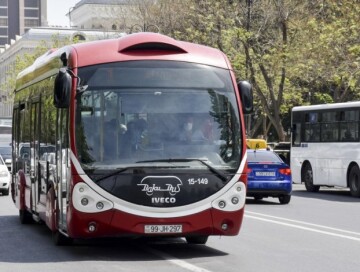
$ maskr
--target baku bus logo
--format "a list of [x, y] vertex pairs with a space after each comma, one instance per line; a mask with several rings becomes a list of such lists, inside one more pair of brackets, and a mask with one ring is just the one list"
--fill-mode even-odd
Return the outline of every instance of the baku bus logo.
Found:
[[139, 184], [137, 184], [137, 185], [142, 187], [142, 191], [146, 192], [146, 195], [151, 196], [155, 193], [158, 192], [168, 192], [170, 196], [173, 196], [180, 192], [181, 188], [179, 187], [182, 186], [182, 182], [178, 177], [172, 176], [150, 176], [143, 178]]

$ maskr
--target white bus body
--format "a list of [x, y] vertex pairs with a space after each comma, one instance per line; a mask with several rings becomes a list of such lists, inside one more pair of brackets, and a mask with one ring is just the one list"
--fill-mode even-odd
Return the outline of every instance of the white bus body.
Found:
[[291, 166], [293, 182], [298, 183], [305, 183], [307, 191], [318, 191], [321, 186], [342, 187], [349, 188], [353, 196], [360, 196], [360, 139], [359, 135], [360, 109], [360, 102], [348, 102], [342, 103], [294, 107], [292, 112]]

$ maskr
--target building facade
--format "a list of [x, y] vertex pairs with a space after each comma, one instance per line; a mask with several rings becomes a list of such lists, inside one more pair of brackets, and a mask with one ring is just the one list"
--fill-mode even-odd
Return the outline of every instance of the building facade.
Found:
[[47, 0], [0, 0], [0, 48], [5, 48], [7, 45], [11, 44], [11, 40], [15, 40], [17, 35], [22, 35], [31, 28], [41, 26], [47, 26]]
[[24, 54], [33, 52], [40, 44], [47, 46], [49, 48], [53, 48], [53, 41], [55, 40], [63, 44], [70, 44], [75, 40], [87, 41], [114, 38], [124, 35], [125, 34], [113, 31], [84, 30], [80, 30], [65, 28], [58, 28], [40, 27], [38, 28], [33, 28], [29, 30], [22, 36], [17, 36], [15, 40], [8, 46], [0, 52], [0, 117], [11, 116], [13, 103], [12, 102], [13, 98], [12, 94], [13, 90], [8, 83], [12, 80], [14, 80], [12, 72], [14, 69], [17, 58], [24, 56]]
[[69, 11], [67, 15], [69, 17], [72, 27], [80, 29], [95, 29], [109, 31], [116, 31], [129, 33], [132, 26], [139, 24], [139, 2], [131, 0], [81, 0], [73, 7]]

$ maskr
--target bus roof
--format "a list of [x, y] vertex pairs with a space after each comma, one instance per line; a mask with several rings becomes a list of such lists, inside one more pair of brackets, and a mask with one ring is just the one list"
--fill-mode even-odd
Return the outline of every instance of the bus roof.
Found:
[[173, 60], [199, 63], [229, 69], [229, 63], [226, 57], [220, 50], [197, 44], [179, 41], [167, 36], [161, 34], [145, 32], [147, 33], [138, 33], [127, 35], [117, 39], [112, 39], [97, 41], [86, 43], [80, 43], [73, 45], [78, 56], [78, 61], [77, 66], [79, 67], [102, 63], [121, 61], [138, 60]]
[[226, 69], [230, 69], [230, 63], [224, 53], [217, 49], [197, 44], [187, 42], [179, 41], [167, 36], [156, 33], [143, 32], [128, 35], [115, 39], [100, 40], [75, 44], [57, 49], [52, 49], [41, 56], [30, 66], [20, 72], [17, 78], [16, 91], [30, 85], [34, 82], [39, 81], [57, 73], [63, 65], [64, 60], [60, 57], [66, 55], [67, 66], [71, 69], [81, 67], [105, 63], [136, 60], [170, 60], [197, 63], [207, 65], [214, 66]]
[[314, 105], [304, 106], [297, 106], [292, 108], [292, 111], [301, 111], [316, 110], [335, 109], [349, 108], [360, 107], [360, 101], [354, 101], [350, 102], [337, 103], [325, 104]]

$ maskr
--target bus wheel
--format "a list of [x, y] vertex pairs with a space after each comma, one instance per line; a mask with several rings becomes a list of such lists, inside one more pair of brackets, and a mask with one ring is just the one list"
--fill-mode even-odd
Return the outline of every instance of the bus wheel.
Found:
[[25, 209], [23, 210], [19, 210], [19, 217], [21, 224], [29, 224], [33, 222], [32, 214]]
[[73, 243], [73, 239], [65, 236], [58, 231], [54, 231], [52, 234], [53, 240], [55, 245], [58, 246], [62, 246], [71, 245]]
[[313, 184], [313, 174], [311, 165], [308, 163], [307, 163], [304, 168], [302, 179], [304, 180], [301, 180], [305, 183], [305, 187], [308, 192], [318, 192], [320, 188], [320, 186], [316, 185]]
[[190, 237], [186, 237], [186, 240], [188, 244], [206, 244], [207, 240], [208, 240], [208, 236], [188, 236]]
[[351, 195], [356, 197], [360, 197], [360, 171], [358, 166], [356, 165], [352, 167], [349, 174], [349, 184]]

